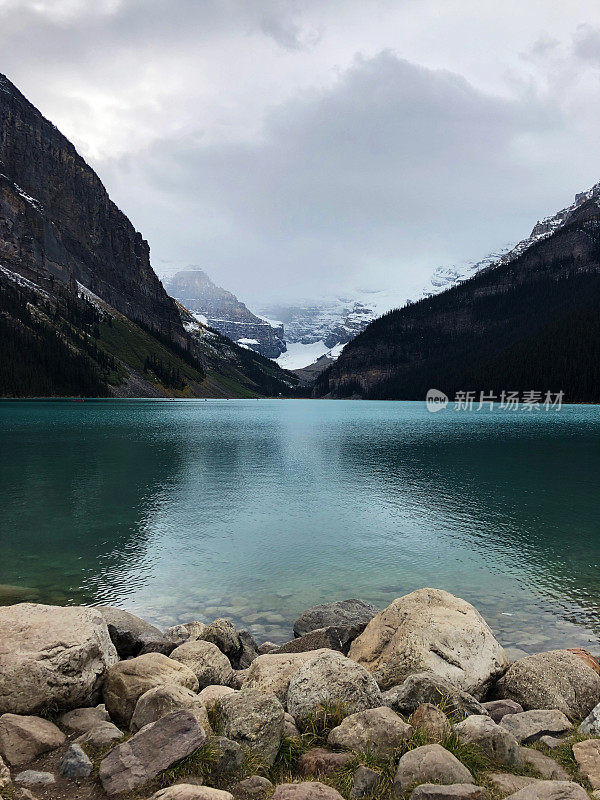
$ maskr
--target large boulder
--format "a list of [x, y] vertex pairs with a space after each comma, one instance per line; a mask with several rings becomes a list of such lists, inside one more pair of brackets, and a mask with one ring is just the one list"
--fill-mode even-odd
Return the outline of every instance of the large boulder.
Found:
[[105, 792], [110, 796], [126, 792], [132, 792], [173, 764], [190, 755], [203, 745], [207, 737], [205, 732], [194, 714], [185, 710], [174, 712], [145, 727], [127, 741], [113, 748], [100, 764], [99, 777]]
[[198, 698], [205, 706], [209, 707], [214, 705], [224, 697], [237, 691], [231, 687], [219, 685], [208, 685], [198, 693]]
[[289, 654], [267, 654], [258, 656], [252, 663], [249, 669], [243, 685], [243, 689], [256, 689], [276, 695], [282, 704], [286, 704], [289, 685], [292, 678], [304, 663], [313, 659], [321, 652], [330, 652], [324, 650]]
[[573, 782], [557, 781], [544, 781], [540, 780], [529, 784], [504, 800], [589, 800], [587, 792], [578, 784]]
[[216, 684], [227, 685], [231, 683], [233, 676], [233, 670], [227, 656], [221, 652], [215, 644], [202, 640], [196, 640], [184, 643], [173, 650], [171, 654], [171, 659], [179, 662], [187, 667], [196, 675], [200, 689]]
[[364, 626], [378, 613], [379, 609], [373, 605], [357, 599], [349, 599], [315, 606], [303, 612], [293, 625], [294, 636], [299, 637], [316, 630], [333, 626]]
[[128, 612], [118, 608], [106, 606], [97, 606], [97, 610], [101, 613], [107, 625], [110, 637], [118, 653], [121, 658], [128, 658], [139, 655], [143, 649], [158, 650], [167, 644], [162, 632], [156, 627], [136, 616]]
[[455, 718], [460, 719], [472, 714], [485, 715], [486, 711], [482, 704], [471, 695], [458, 689], [449, 681], [439, 676], [427, 673], [417, 673], [408, 677], [403, 683], [382, 693], [384, 703], [399, 713], [406, 715], [412, 714], [418, 706], [427, 703], [434, 705], [443, 705], [445, 712]]
[[444, 591], [435, 589], [421, 589], [397, 599], [370, 621], [363, 633], [355, 639], [350, 648], [349, 656], [371, 672], [382, 689], [388, 689], [401, 683], [412, 673], [430, 672], [447, 679], [457, 688], [480, 698], [488, 686], [504, 672], [508, 665], [508, 658], [486, 622], [471, 604]]
[[282, 737], [284, 724], [284, 708], [276, 696], [253, 688], [222, 697], [219, 704], [220, 720], [225, 736], [256, 755], [268, 766], [272, 765], [278, 752]]
[[332, 649], [347, 655], [351, 644], [358, 635], [364, 630], [365, 624], [349, 626], [338, 625], [314, 630], [275, 648], [272, 652], [281, 653], [298, 653], [323, 649]]
[[387, 706], [360, 711], [345, 718], [340, 725], [331, 730], [328, 737], [329, 746], [357, 752], [371, 751], [375, 756], [384, 758], [392, 756], [395, 751], [401, 747], [404, 741], [411, 738], [414, 732], [413, 727], [405, 722], [393, 711]]
[[312, 782], [307, 782], [287, 784], [281, 784], [276, 787], [271, 800], [342, 800], [342, 796], [336, 789], [316, 781]]
[[288, 710], [296, 720], [306, 717], [324, 703], [340, 703], [347, 715], [370, 708], [375, 708], [383, 705], [381, 693], [373, 677], [361, 666], [335, 651], [325, 651], [302, 664], [290, 681], [287, 698]]
[[600, 676], [582, 660], [567, 650], [554, 650], [525, 657], [511, 664], [505, 675], [497, 682], [494, 692], [499, 698], [508, 698], [520, 703], [525, 710], [550, 709], [558, 709], [572, 719], [581, 719], [587, 716], [600, 701]]
[[11, 766], [19, 766], [28, 763], [44, 753], [60, 747], [66, 740], [65, 735], [52, 723], [42, 718], [31, 716], [24, 716], [9, 714], [5, 714], [0, 717], [0, 756], [6, 760]]
[[557, 710], [533, 710], [504, 716], [499, 724], [513, 734], [519, 742], [526, 744], [532, 743], [545, 735], [559, 735], [565, 733], [572, 728], [572, 724], [562, 712]]
[[111, 641], [105, 621], [97, 609], [78, 607], [61, 607], [25, 603], [0, 608], [0, 713], [33, 714], [49, 708], [69, 709], [95, 704], [107, 669], [118, 661], [118, 655]]
[[508, 730], [497, 724], [488, 716], [471, 715], [462, 722], [456, 725], [454, 729], [461, 743], [466, 744], [473, 744], [478, 747], [493, 761], [511, 766], [521, 766], [523, 762], [523, 757], [517, 740]]
[[467, 768], [453, 755], [438, 744], [429, 744], [409, 751], [401, 757], [395, 776], [392, 791], [392, 797], [401, 798], [406, 789], [413, 784], [429, 783], [446, 784], [474, 784], [473, 777]]
[[210, 727], [206, 707], [202, 701], [196, 693], [182, 686], [166, 684], [152, 688], [139, 697], [130, 724], [130, 730], [135, 733], [146, 725], [156, 721], [174, 711], [185, 709], [193, 713], [207, 733], [210, 734]]
[[112, 719], [119, 725], [129, 727], [138, 699], [151, 688], [167, 684], [182, 686], [193, 691], [198, 691], [198, 681], [194, 673], [184, 664], [158, 653], [149, 653], [116, 664], [108, 671], [103, 688], [103, 696], [106, 707]]

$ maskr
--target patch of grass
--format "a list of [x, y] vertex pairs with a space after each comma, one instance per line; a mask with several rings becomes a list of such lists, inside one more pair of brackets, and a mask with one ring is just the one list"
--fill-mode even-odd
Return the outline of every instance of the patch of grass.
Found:
[[209, 724], [214, 734], [217, 736], [223, 735], [223, 725], [221, 715], [221, 708], [220, 704], [218, 701], [206, 707]]
[[441, 743], [442, 746], [456, 757], [472, 774], [476, 782], [481, 778], [484, 773], [497, 765], [475, 744], [468, 744], [460, 742], [457, 734], [453, 730]]
[[201, 747], [189, 756], [183, 759], [174, 765], [160, 773], [153, 783], [159, 788], [164, 788], [171, 785], [182, 778], [194, 777], [206, 779], [210, 774], [212, 768], [219, 758], [219, 753], [215, 743], [209, 740]]
[[298, 727], [302, 735], [311, 738], [313, 742], [312, 746], [324, 746], [327, 742], [327, 738], [331, 730], [340, 725], [343, 720], [348, 714], [344, 703], [340, 701], [322, 702], [309, 714], [298, 721]]

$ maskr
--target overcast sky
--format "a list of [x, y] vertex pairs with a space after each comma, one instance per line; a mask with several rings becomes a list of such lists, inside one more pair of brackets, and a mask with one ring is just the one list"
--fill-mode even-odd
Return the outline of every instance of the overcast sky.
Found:
[[99, 174], [114, 199], [151, 244], [153, 266], [161, 276], [191, 263], [204, 267], [214, 280], [252, 303], [271, 298], [322, 297], [356, 288], [400, 288], [426, 279], [435, 267], [475, 260], [528, 234], [537, 219], [570, 203], [573, 195], [600, 180], [600, 2], [594, 0], [175, 0], [0, 0], [0, 69], [70, 138]]

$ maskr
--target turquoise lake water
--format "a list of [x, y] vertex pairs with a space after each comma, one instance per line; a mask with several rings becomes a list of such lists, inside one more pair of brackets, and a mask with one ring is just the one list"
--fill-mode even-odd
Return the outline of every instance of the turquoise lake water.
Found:
[[561, 646], [589, 646], [596, 651], [600, 629], [600, 406], [565, 406], [559, 411], [451, 411], [429, 414], [423, 403], [297, 400], [168, 401], [0, 402], [0, 603], [27, 599], [55, 603], [109, 603], [119, 605], [164, 627], [179, 621], [227, 616], [262, 639], [288, 640], [292, 621], [310, 604], [356, 596], [383, 606], [396, 597], [422, 586], [442, 587], [472, 602], [514, 654]]

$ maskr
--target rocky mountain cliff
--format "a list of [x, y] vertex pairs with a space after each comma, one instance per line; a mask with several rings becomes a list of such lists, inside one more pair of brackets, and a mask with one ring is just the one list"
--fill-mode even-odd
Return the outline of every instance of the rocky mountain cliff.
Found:
[[268, 358], [275, 359], [286, 350], [283, 326], [272, 324], [254, 314], [232, 293], [214, 284], [205, 272], [200, 267], [181, 271], [164, 281], [166, 290], [202, 322], [215, 329], [239, 344], [255, 351]]
[[109, 197], [98, 176], [78, 154], [71, 143], [4, 76], [0, 74], [0, 396], [93, 395], [106, 396], [207, 396], [230, 397], [291, 394], [299, 380], [258, 354], [248, 352], [207, 327], [197, 324], [165, 291], [150, 264], [148, 244]]
[[460, 391], [480, 390], [493, 391], [563, 390], [568, 400], [597, 402], [600, 397], [600, 206], [598, 186], [578, 197], [572, 206], [535, 227], [531, 237], [492, 265], [486, 265], [470, 278], [445, 291], [384, 315], [346, 346], [338, 360], [317, 379], [314, 396], [423, 399], [429, 388], [436, 388], [451, 396]]

